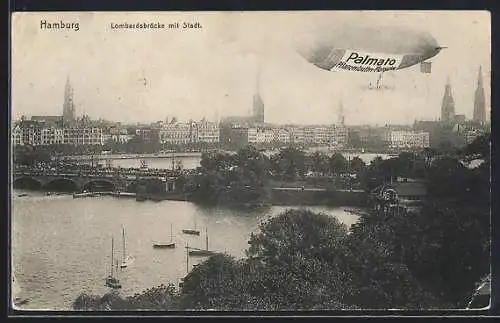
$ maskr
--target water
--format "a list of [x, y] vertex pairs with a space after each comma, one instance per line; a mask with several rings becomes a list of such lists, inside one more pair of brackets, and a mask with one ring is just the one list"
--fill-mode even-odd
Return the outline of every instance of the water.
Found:
[[[117, 275], [123, 287], [120, 293], [125, 296], [140, 292], [151, 287], [169, 283], [176, 284], [187, 274], [185, 245], [201, 248], [205, 248], [205, 227], [209, 232], [209, 250], [225, 252], [238, 258], [243, 257], [251, 231], [256, 232], [260, 222], [283, 211], [288, 207], [271, 207], [249, 210], [237, 210], [218, 207], [206, 208], [187, 202], [172, 201], [154, 202], [137, 202], [133, 200], [108, 197], [74, 199], [70, 196], [45, 196], [40, 193], [28, 192], [28, 196], [19, 196], [24, 191], [14, 190], [12, 196], [12, 242], [13, 264], [17, 292], [14, 296], [30, 301], [20, 309], [69, 310], [74, 299], [82, 292], [101, 295], [110, 290], [104, 286], [104, 278], [109, 274], [111, 265], [111, 236], [114, 235], [115, 259], [122, 260], [122, 227], [125, 227], [127, 255], [133, 256], [136, 260], [127, 268], [118, 270]], [[307, 207], [313, 211], [329, 214], [349, 226], [358, 221], [356, 216], [345, 212], [343, 207], [319, 207]], [[172, 223], [175, 249], [153, 249], [153, 242], [170, 242], [170, 229]], [[196, 228], [201, 231], [200, 236], [183, 235], [181, 230]], [[204, 259], [189, 257], [189, 268]]]
[[[123, 168], [141, 168], [141, 159], [146, 160], [149, 168], [158, 169], [172, 169], [172, 158], [163, 157], [161, 158], [150, 157], [148, 158], [115, 159], [110, 159], [111, 165], [115, 167], [119, 166]], [[175, 157], [174, 163], [177, 167], [177, 162], [179, 161], [184, 169], [194, 169], [200, 166], [201, 156], [192, 156], [184, 157]], [[361, 153], [358, 154], [354, 153], [342, 153], [347, 158], [360, 157], [368, 165], [375, 157], [379, 156], [386, 160], [389, 156], [385, 154]], [[319, 149], [312, 149], [308, 152], [313, 152], [317, 150], [323, 151]], [[324, 151], [330, 155], [333, 154], [326, 150]], [[105, 160], [100, 162], [105, 164]], [[271, 153], [276, 153], [278, 151], [274, 151]], [[266, 155], [270, 155], [270, 152]]]

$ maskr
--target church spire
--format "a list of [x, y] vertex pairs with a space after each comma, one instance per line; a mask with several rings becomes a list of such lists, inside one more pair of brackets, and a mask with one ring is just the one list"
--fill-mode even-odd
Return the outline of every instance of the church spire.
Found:
[[447, 80], [445, 87], [445, 90], [442, 102], [441, 113], [441, 121], [447, 122], [451, 122], [454, 121], [455, 117], [455, 105], [451, 89], [450, 77], [448, 75]]
[[253, 98], [253, 116], [254, 122], [259, 123], [264, 123], [264, 103], [262, 99], [260, 94], [260, 90], [261, 66], [259, 61], [257, 64], [256, 78], [255, 81], [255, 92]]
[[63, 120], [65, 124], [68, 124], [74, 121], [75, 121], [75, 109], [73, 88], [71, 84], [69, 75], [68, 73], [66, 81], [64, 94], [63, 113]]
[[342, 100], [339, 101], [338, 116], [338, 120], [339, 124], [343, 126], [345, 122], [344, 110], [343, 109], [343, 104]]
[[482, 76], [482, 68], [480, 65], [479, 70], [477, 84], [475, 95], [474, 104], [473, 117], [473, 121], [479, 122], [480, 123], [484, 123], [486, 120], [485, 94], [484, 92]]

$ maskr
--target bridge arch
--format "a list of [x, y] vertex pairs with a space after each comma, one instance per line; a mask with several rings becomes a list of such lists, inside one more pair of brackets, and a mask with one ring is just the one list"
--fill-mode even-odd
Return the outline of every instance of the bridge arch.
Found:
[[43, 183], [39, 180], [35, 178], [28, 176], [24, 176], [14, 180], [13, 184], [13, 188], [19, 189], [23, 189], [36, 190], [41, 188]]
[[94, 192], [114, 191], [117, 189], [116, 188], [115, 184], [111, 181], [103, 179], [99, 179], [95, 180], [91, 180], [85, 183], [83, 187], [83, 190]]
[[57, 178], [47, 182], [47, 183], [43, 188], [46, 190], [53, 191], [74, 192], [78, 191], [79, 187], [77, 183], [73, 180], [68, 178]]

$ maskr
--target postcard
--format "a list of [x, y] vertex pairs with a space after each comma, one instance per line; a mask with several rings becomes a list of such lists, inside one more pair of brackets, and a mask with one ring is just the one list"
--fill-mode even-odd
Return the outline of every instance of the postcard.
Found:
[[488, 11], [258, 11], [254, 12], [17, 12], [12, 15], [11, 32], [11, 285], [10, 292], [12, 308], [19, 311], [157, 311], [410, 310], [489, 308], [490, 302], [490, 245], [491, 19]]

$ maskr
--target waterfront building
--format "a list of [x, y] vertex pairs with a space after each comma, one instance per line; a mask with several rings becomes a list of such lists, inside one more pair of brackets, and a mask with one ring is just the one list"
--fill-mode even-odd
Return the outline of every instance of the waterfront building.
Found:
[[220, 131], [218, 123], [213, 122], [209, 122], [205, 119], [198, 122], [194, 123], [192, 128], [195, 133], [194, 137], [196, 142], [209, 143], [218, 143], [220, 140]]
[[398, 149], [405, 148], [425, 148], [430, 147], [430, 134], [424, 131], [402, 130], [393, 130], [385, 132], [383, 136], [383, 140], [387, 143], [390, 148], [394, 148]]
[[22, 130], [19, 124], [15, 123], [13, 123], [11, 129], [11, 143], [13, 146], [16, 145], [23, 145]]
[[128, 134], [124, 134], [118, 133], [120, 134], [111, 134], [111, 141], [122, 144], [126, 143], [131, 140], [134, 136], [135, 135]]
[[261, 144], [266, 143], [271, 143], [273, 139], [274, 135], [272, 129], [267, 128], [263, 129], [262, 128], [257, 130], [257, 137], [256, 139], [257, 143]]
[[475, 95], [474, 104], [473, 117], [473, 121], [474, 121], [478, 123], [483, 124], [486, 122], [486, 116], [485, 95], [483, 86], [482, 75], [482, 69], [480, 65], [479, 70], [477, 84]]
[[43, 145], [52, 145], [63, 144], [64, 142], [64, 131], [62, 128], [50, 127], [44, 127], [42, 128], [41, 129], [41, 140], [40, 144]]
[[342, 123], [338, 125], [333, 128], [333, 135], [331, 139], [330, 144], [333, 145], [340, 147], [345, 147], [347, 146], [348, 138], [348, 129], [343, 123], [343, 116], [342, 119]]
[[77, 145], [104, 145], [103, 132], [101, 128], [95, 128], [72, 127], [63, 129], [64, 139], [64, 144]]
[[286, 144], [288, 144], [290, 141], [290, 134], [286, 129], [280, 128], [278, 128], [274, 130], [274, 133], [273, 140], [279, 143]]
[[305, 139], [305, 132], [304, 128], [300, 127], [289, 127], [288, 129], [290, 136], [290, 142], [295, 144], [300, 145], [304, 143]]
[[259, 129], [251, 127], [253, 128], [245, 128], [247, 133], [246, 132], [247, 143], [250, 144], [256, 144], [257, 142], [257, 136], [258, 130]]
[[25, 121], [21, 121], [20, 126], [22, 134], [22, 141], [24, 145], [26, 145], [37, 146], [41, 144], [41, 135], [42, 123], [40, 122], [28, 120], [23, 120]]
[[441, 112], [441, 121], [444, 122], [454, 122], [455, 120], [455, 105], [453, 97], [449, 78], [448, 78], [445, 86], [445, 90], [442, 101]]
[[356, 126], [348, 129], [347, 139], [349, 147], [356, 148], [362, 148], [383, 149], [387, 149], [387, 141], [383, 139], [386, 134], [391, 131], [391, 128], [387, 127]]
[[394, 213], [404, 214], [405, 212], [417, 210], [422, 207], [424, 199], [425, 199], [428, 193], [426, 183], [420, 180], [415, 180], [404, 178], [398, 178], [397, 180], [381, 185], [370, 192], [372, 206], [377, 210], [387, 213], [396, 214]]
[[178, 145], [187, 144], [192, 142], [192, 123], [182, 123], [176, 122], [174, 123], [169, 123], [163, 126], [159, 131], [159, 139], [161, 144], [174, 144]]

